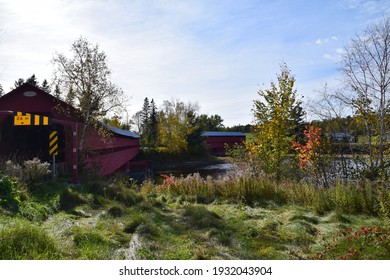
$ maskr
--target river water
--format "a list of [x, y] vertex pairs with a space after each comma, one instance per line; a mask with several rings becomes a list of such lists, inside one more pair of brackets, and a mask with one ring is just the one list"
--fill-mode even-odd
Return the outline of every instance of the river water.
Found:
[[154, 175], [154, 179], [158, 181], [162, 178], [162, 175], [167, 175], [177, 177], [185, 177], [191, 174], [199, 173], [201, 177], [205, 178], [209, 176], [213, 178], [223, 177], [230, 171], [234, 168], [233, 164], [229, 163], [217, 163], [205, 165], [193, 164], [189, 162], [180, 166], [176, 166], [172, 168], [168, 168], [165, 170], [160, 170], [156, 171]]
[[[157, 183], [161, 183], [165, 178], [161, 175], [166, 175], [176, 177], [176, 178], [183, 177], [197, 173], [203, 178], [210, 176], [214, 179], [225, 177], [229, 172], [234, 170], [234, 166], [232, 163], [226, 162], [207, 163], [199, 161], [187, 161], [174, 164], [166, 164], [158, 166], [154, 171], [153, 176], [153, 180]], [[326, 176], [328, 181], [336, 178], [346, 180], [355, 179], [356, 175], [354, 173], [359, 164], [351, 159], [345, 159], [343, 160], [333, 160], [330, 165], [327, 166], [326, 173], [319, 174], [322, 176]]]

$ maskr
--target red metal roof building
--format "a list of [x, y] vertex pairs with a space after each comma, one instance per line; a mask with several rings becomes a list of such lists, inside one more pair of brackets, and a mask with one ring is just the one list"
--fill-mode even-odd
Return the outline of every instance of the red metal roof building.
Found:
[[[78, 181], [78, 152], [79, 132], [84, 124], [76, 109], [37, 87], [26, 83], [0, 98], [0, 157], [4, 160], [12, 159], [17, 160], [23, 160], [37, 157], [48, 162], [52, 158], [49, 154], [49, 133], [54, 130], [58, 132], [59, 151], [56, 161], [61, 163], [64, 170], [72, 174], [73, 181]], [[96, 129], [88, 129], [83, 146], [86, 155], [84, 159], [87, 166], [96, 166], [99, 175], [108, 175], [121, 170], [125, 171], [129, 169], [130, 162], [139, 152], [139, 136], [132, 132], [105, 125], [110, 132], [109, 137], [103, 139]], [[14, 116], [16, 112], [30, 113], [32, 119], [38, 116], [47, 116], [50, 120], [50, 125], [28, 125], [14, 126]]]
[[246, 138], [245, 134], [241, 132], [224, 132], [206, 131], [208, 132], [203, 132], [201, 136], [205, 138], [205, 142], [212, 154], [222, 156], [226, 154], [226, 146], [231, 147], [237, 144], [241, 145], [245, 142]]

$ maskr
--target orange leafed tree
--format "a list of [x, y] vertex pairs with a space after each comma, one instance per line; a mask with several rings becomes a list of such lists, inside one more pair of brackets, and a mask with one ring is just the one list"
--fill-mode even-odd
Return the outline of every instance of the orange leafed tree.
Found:
[[306, 172], [317, 172], [319, 161], [320, 154], [319, 151], [321, 144], [321, 128], [313, 126], [308, 126], [308, 128], [304, 130], [304, 134], [307, 140], [306, 144], [303, 145], [295, 141], [291, 142], [294, 148], [297, 153], [299, 160], [299, 164], [301, 169]]

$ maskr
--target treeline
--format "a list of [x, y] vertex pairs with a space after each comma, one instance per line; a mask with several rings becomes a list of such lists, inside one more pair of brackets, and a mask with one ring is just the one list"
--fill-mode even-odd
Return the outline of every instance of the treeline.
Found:
[[[178, 99], [166, 100], [158, 106], [153, 99], [145, 97], [142, 109], [134, 114], [130, 119], [125, 119], [121, 115], [117, 114], [112, 117], [105, 117], [103, 121], [121, 129], [129, 130], [133, 130], [141, 136], [140, 140], [142, 148], [146, 150], [154, 150], [170, 154], [201, 154], [206, 152], [201, 135], [203, 131], [238, 131], [246, 133], [251, 132], [251, 125], [240, 125], [229, 127], [224, 126], [222, 117], [218, 114], [210, 115], [200, 113], [198, 104], [190, 102], [186, 103]], [[73, 105], [68, 98], [71, 94], [72, 90], [71, 88], [63, 99], [58, 84], [53, 92], [46, 78], [40, 83], [35, 74], [27, 78], [18, 78], [11, 89], [12, 90], [22, 85], [27, 82]], [[0, 84], [0, 96], [5, 93]]]
[[[17, 79], [14, 83], [14, 87], [13, 87], [9, 90], [12, 90], [22, 85], [27, 82], [35, 86], [40, 88], [45, 91], [49, 93], [51, 92], [51, 88], [47, 79], [44, 79], [40, 84], [35, 74], [31, 74], [33, 75], [27, 78], [28, 79], [21, 78]], [[4, 95], [6, 93], [3, 88], [1, 84], [0, 86], [0, 96]]]
[[199, 104], [188, 102], [186, 103], [178, 99], [166, 100], [158, 107], [153, 99], [145, 97], [142, 109], [134, 114], [132, 121], [133, 127], [140, 136], [141, 146], [145, 149], [152, 149], [171, 154], [196, 154], [206, 152], [200, 135], [204, 131], [221, 131], [225, 129], [221, 116], [215, 115], [199, 114]]
[[359, 119], [359, 116], [348, 116], [344, 117], [335, 117], [327, 119], [319, 120], [315, 120], [311, 121], [311, 124], [321, 128], [324, 136], [331, 138], [333, 134], [334, 135], [338, 133], [342, 133], [345, 135], [344, 139], [339, 139], [341, 140], [337, 142], [349, 142], [347, 143], [358, 142], [364, 144], [365, 134], [366, 136], [364, 125]]

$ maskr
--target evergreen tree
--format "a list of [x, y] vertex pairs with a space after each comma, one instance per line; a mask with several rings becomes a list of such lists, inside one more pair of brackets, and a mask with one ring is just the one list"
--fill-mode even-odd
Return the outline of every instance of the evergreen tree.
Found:
[[1, 84], [0, 85], [0, 97], [4, 95], [5, 93], [3, 88]]
[[145, 136], [148, 132], [148, 128], [150, 112], [150, 106], [148, 97], [147, 96], [144, 100], [143, 108], [142, 109], [141, 114], [142, 130], [142, 134], [145, 134]]
[[142, 107], [141, 114], [141, 136], [141, 143], [143, 146], [147, 146], [149, 145], [150, 135], [149, 136], [150, 131], [149, 127], [150, 111], [150, 106], [149, 99], [146, 97], [144, 100], [143, 109]]
[[23, 78], [20, 78], [14, 82], [14, 88], [16, 88], [24, 84], [25, 82]]
[[56, 84], [54, 92], [54, 96], [59, 99], [61, 99], [62, 94], [60, 88], [58, 84]]
[[44, 79], [41, 86], [41, 89], [48, 93], [52, 92], [51, 91], [51, 89], [47, 80], [45, 79]]
[[158, 144], [158, 115], [157, 108], [153, 99], [152, 99], [150, 103], [150, 110], [149, 129], [149, 137], [150, 135], [149, 143], [152, 147], [156, 147]]
[[26, 82], [31, 84], [35, 86], [39, 86], [38, 80], [37, 79], [34, 73], [33, 75], [26, 80]]
[[301, 101], [297, 101], [295, 106], [292, 108], [291, 115], [291, 119], [292, 133], [296, 138], [297, 142], [302, 144], [305, 139], [304, 131], [305, 129], [307, 124], [304, 120], [305, 113], [302, 107], [302, 103]]

